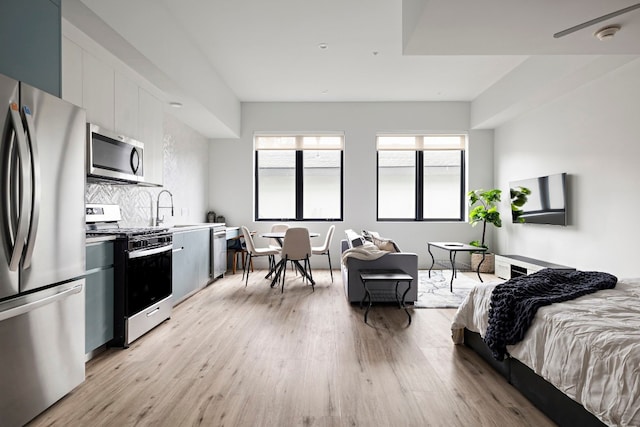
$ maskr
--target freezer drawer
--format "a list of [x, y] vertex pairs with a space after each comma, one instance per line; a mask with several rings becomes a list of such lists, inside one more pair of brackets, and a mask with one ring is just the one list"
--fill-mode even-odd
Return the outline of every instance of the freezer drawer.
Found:
[[72, 390], [85, 380], [84, 349], [84, 279], [51, 288], [43, 291], [0, 303], [0, 342], [4, 343], [0, 356], [0, 404], [0, 423], [3, 427], [22, 426]]

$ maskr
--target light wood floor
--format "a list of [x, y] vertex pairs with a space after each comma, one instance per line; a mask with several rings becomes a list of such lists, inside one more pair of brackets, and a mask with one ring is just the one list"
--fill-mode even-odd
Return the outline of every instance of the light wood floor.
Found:
[[412, 309], [413, 323], [406, 328], [406, 313], [393, 306], [374, 306], [369, 315], [369, 325], [363, 324], [363, 312], [346, 301], [339, 272], [334, 272], [335, 282], [331, 285], [328, 270], [313, 272], [317, 283], [315, 292], [292, 275], [288, 276], [284, 294], [278, 289], [270, 289], [261, 272], [252, 273], [247, 288], [238, 273], [218, 280], [174, 309], [172, 318], [137, 341], [128, 349], [109, 349], [88, 363], [85, 382], [32, 422], [32, 426], [433, 426], [552, 426], [551, 422], [471, 351], [463, 346], [454, 346], [450, 338], [450, 322], [455, 311], [448, 309]]

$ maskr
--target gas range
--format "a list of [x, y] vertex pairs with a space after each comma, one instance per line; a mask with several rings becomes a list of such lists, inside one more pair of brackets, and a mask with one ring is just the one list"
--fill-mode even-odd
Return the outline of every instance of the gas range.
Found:
[[172, 243], [172, 235], [167, 227], [121, 227], [119, 223], [121, 219], [120, 209], [118, 205], [87, 204], [85, 209], [86, 225], [86, 237], [113, 236], [117, 239], [121, 239], [126, 240], [126, 251], [132, 251], [142, 249], [148, 249], [168, 245]]
[[143, 249], [149, 249], [162, 246], [170, 245], [172, 242], [172, 235], [167, 228], [150, 227], [148, 228], [130, 228], [112, 227], [114, 228], [101, 229], [95, 230], [87, 227], [86, 234], [87, 237], [112, 236], [119, 240], [123, 240], [127, 251], [130, 252]]
[[86, 235], [110, 235], [128, 237], [150, 235], [159, 234], [168, 232], [169, 228], [151, 227], [146, 227], [128, 228], [116, 226], [116, 227], [98, 229], [92, 228], [96, 224], [88, 224], [86, 230]]
[[172, 241], [173, 235], [168, 228], [156, 227], [142, 227], [130, 228], [120, 227], [119, 222], [121, 218], [119, 205], [86, 204], [86, 236], [115, 236], [114, 252], [114, 338], [110, 345], [114, 346], [127, 347], [135, 340], [170, 317], [172, 305]]
[[164, 233], [168, 232], [168, 228], [164, 227], [121, 227], [119, 223], [122, 220], [119, 205], [87, 204], [85, 209], [86, 235], [111, 235], [124, 237]]

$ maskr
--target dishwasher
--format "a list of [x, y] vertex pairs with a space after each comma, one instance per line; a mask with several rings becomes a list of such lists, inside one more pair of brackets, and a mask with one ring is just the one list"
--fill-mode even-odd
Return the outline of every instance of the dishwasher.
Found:
[[227, 254], [226, 231], [226, 225], [216, 226], [211, 228], [211, 249], [210, 263], [211, 261], [210, 272], [211, 280], [214, 280], [220, 277], [223, 277], [227, 266]]

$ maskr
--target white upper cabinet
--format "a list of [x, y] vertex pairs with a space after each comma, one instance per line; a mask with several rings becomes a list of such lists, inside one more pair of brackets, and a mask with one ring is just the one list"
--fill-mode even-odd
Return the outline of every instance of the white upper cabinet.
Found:
[[63, 38], [62, 49], [62, 98], [67, 101], [81, 107], [83, 106], [83, 90], [82, 49], [76, 44], [66, 38]]
[[139, 133], [138, 118], [138, 87], [136, 83], [116, 71], [115, 75], [114, 102], [115, 106], [114, 115], [114, 129], [117, 134], [121, 134], [132, 138], [144, 141]]
[[163, 139], [164, 135], [163, 124], [163, 113], [162, 102], [142, 88], [139, 88], [138, 93], [139, 106], [138, 111], [138, 119], [140, 139], [145, 144], [144, 149], [144, 166], [145, 182], [149, 184], [163, 185]]
[[114, 132], [114, 71], [112, 67], [106, 64], [85, 51], [83, 54], [83, 107], [86, 109], [88, 122], [96, 124]]
[[121, 70], [115, 71], [113, 65], [89, 52], [81, 45], [63, 36], [62, 61], [62, 95], [64, 99], [86, 109], [87, 121], [115, 133], [136, 139], [144, 143], [144, 167], [145, 183], [153, 185], [163, 185], [163, 103], [148, 91], [142, 88], [137, 81]]

